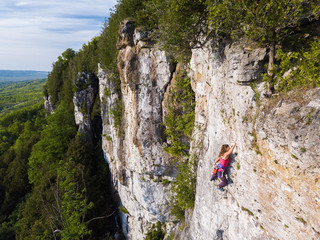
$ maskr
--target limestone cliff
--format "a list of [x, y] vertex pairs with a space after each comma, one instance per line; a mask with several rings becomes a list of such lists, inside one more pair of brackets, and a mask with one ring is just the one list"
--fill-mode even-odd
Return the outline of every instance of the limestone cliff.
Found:
[[[258, 80], [262, 72], [266, 56], [266, 49], [251, 48], [248, 44], [237, 45], [232, 43], [219, 51], [210, 48], [194, 50], [190, 64], [193, 78], [193, 88], [197, 97], [196, 120], [203, 124], [203, 143], [198, 166], [196, 201], [189, 228], [185, 233], [185, 239], [319, 239], [320, 227], [318, 214], [320, 205], [319, 199], [320, 189], [318, 183], [320, 172], [320, 152], [318, 147], [320, 127], [320, 88], [291, 94], [285, 97], [275, 97], [271, 99], [257, 99], [263, 90], [262, 86], [250, 84]], [[229, 172], [229, 185], [223, 194], [209, 180], [214, 160], [217, 156], [221, 145], [225, 143], [231, 144], [238, 138], [236, 149]]]
[[82, 72], [84, 73], [79, 73], [76, 82], [76, 91], [73, 98], [75, 117], [75, 122], [79, 127], [78, 131], [83, 134], [85, 134], [88, 142], [93, 142], [93, 132], [91, 120], [91, 114], [93, 106], [95, 102], [96, 96], [98, 93], [98, 78], [92, 73], [86, 73]]
[[[123, 230], [129, 239], [143, 239], [151, 223], [158, 221], [164, 222], [169, 220], [169, 187], [162, 184], [161, 180], [172, 178], [176, 173], [168, 160], [168, 156], [163, 151], [164, 137], [162, 120], [163, 114], [162, 103], [167, 86], [170, 81], [174, 67], [173, 61], [163, 51], [142, 47], [138, 44], [143, 34], [134, 34], [130, 22], [125, 22], [120, 32], [124, 36], [117, 45], [120, 49], [118, 57], [118, 68], [120, 75], [121, 89], [117, 89], [116, 77], [100, 69], [98, 75], [100, 82], [100, 94], [102, 110], [103, 128], [103, 148], [113, 176], [113, 183], [121, 201], [121, 211], [126, 214], [122, 219]], [[115, 122], [117, 110], [122, 117], [121, 124]]]
[[54, 107], [51, 101], [51, 96], [49, 95], [50, 96], [45, 96], [44, 99], [44, 108], [46, 111], [47, 112], [51, 114], [55, 113], [54, 112]]
[[[318, 147], [320, 127], [320, 89], [305, 90], [271, 98], [263, 98], [264, 85], [259, 83], [267, 58], [267, 50], [244, 42], [212, 48], [209, 44], [205, 47], [193, 50], [189, 72], [196, 97], [196, 124], [191, 145], [191, 151], [197, 154], [198, 164], [195, 207], [187, 216], [185, 230], [175, 235], [177, 239], [320, 239], [320, 233], [320, 188], [318, 183], [320, 175], [320, 151]], [[128, 239], [143, 239], [151, 223], [158, 221], [171, 222], [169, 205], [170, 187], [161, 184], [162, 179], [174, 180], [176, 172], [163, 148], [166, 143], [163, 128], [164, 104], [166, 92], [175, 70], [175, 65], [165, 52], [155, 49], [148, 40], [148, 34], [134, 29], [131, 22], [125, 22], [120, 31], [121, 37], [117, 45], [119, 49], [118, 62], [121, 84], [114, 81], [117, 77], [99, 68], [98, 76], [100, 87], [101, 110], [103, 122], [103, 148], [113, 176], [113, 184], [122, 206], [122, 227]], [[222, 144], [227, 143], [232, 144], [237, 138], [237, 146], [233, 154], [229, 174], [229, 184], [224, 192], [217, 191], [216, 182], [209, 182], [213, 165]], [[115, 117], [116, 110], [121, 113], [121, 121], [116, 122]], [[167, 230], [173, 229], [172, 224], [167, 224]]]

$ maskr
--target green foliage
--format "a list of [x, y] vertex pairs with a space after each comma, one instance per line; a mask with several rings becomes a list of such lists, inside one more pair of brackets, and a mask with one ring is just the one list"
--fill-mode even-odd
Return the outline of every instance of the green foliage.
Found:
[[162, 223], [158, 221], [156, 224], [152, 224], [152, 226], [148, 231], [146, 235], [145, 240], [163, 240], [165, 235], [165, 230], [164, 232], [163, 227], [164, 223], [163, 225]]
[[18, 228], [19, 230], [19, 221], [21, 217], [21, 213], [23, 208], [23, 201], [22, 203], [18, 203], [15, 210], [10, 214], [6, 221], [1, 221], [0, 228], [0, 235], [2, 240], [8, 240], [15, 239], [15, 234], [17, 230]]
[[278, 91], [288, 91], [298, 86], [305, 86], [310, 85], [314, 87], [320, 87], [320, 77], [319, 73], [320, 69], [320, 39], [315, 39], [309, 44], [304, 44], [304, 47], [297, 51], [291, 52], [287, 52], [281, 49], [277, 50], [277, 59], [280, 63], [278, 68], [275, 73], [278, 80], [277, 87]]
[[175, 181], [171, 183], [172, 191], [174, 195], [171, 205], [172, 205], [172, 209], [171, 213], [178, 219], [181, 221], [184, 221], [184, 216], [185, 210], [189, 209], [194, 207], [195, 196], [195, 192], [197, 163], [197, 159], [193, 156], [190, 161], [184, 160], [180, 160], [177, 166], [178, 171], [178, 175]]
[[304, 153], [305, 151], [306, 153], [306, 149], [304, 148], [300, 148], [300, 151]]
[[82, 48], [76, 53], [72, 63], [76, 65], [76, 72], [93, 72], [97, 74], [97, 66], [99, 61], [98, 54], [98, 47], [99, 37], [95, 37], [87, 44], [83, 44]]
[[164, 179], [160, 182], [164, 185], [167, 185], [171, 183], [172, 182], [167, 179]]
[[[20, 228], [18, 231], [18, 239], [51, 239], [52, 235], [60, 239], [93, 239], [109, 231], [113, 228], [113, 219], [104, 219], [101, 215], [109, 215], [112, 210], [112, 200], [110, 197], [111, 191], [109, 183], [110, 177], [108, 173], [108, 169], [101, 150], [101, 143], [97, 143], [96, 147], [86, 142], [85, 137], [80, 134], [75, 135], [74, 119], [66, 104], [61, 103], [53, 115], [48, 118], [48, 126], [42, 131], [41, 139], [34, 147], [29, 162], [29, 181], [34, 184], [29, 198], [27, 198], [25, 206], [23, 210]], [[93, 221], [98, 216], [103, 220]], [[109, 227], [105, 227], [106, 223]]]
[[176, 181], [172, 182], [171, 187], [174, 197], [172, 200], [172, 214], [176, 216], [178, 220], [183, 220], [185, 209], [193, 208], [195, 197], [195, 188], [196, 170], [197, 162], [194, 156], [189, 161], [189, 141], [190, 141], [194, 126], [195, 115], [195, 97], [191, 87], [190, 79], [184, 70], [182, 70], [177, 73], [174, 85], [171, 90], [167, 115], [166, 116], [164, 122], [166, 128], [165, 131], [169, 145], [164, 150], [175, 157], [175, 161], [178, 172], [178, 176]]
[[223, 1], [207, 0], [206, 3], [209, 9], [209, 25], [219, 34], [224, 33], [234, 39], [245, 36], [264, 45], [268, 46], [273, 43], [277, 43], [287, 37], [291, 32], [290, 27], [294, 27], [301, 24], [301, 19], [313, 16], [313, 14], [319, 14], [319, 7], [317, 2], [312, 0], [307, 1], [303, 0], [298, 0], [294, 1], [286, 0], [271, 1], [267, 0], [257, 1], [245, 0], [241, 1], [235, 0]]
[[42, 93], [42, 89], [44, 85], [45, 79], [38, 80], [26, 81], [21, 82], [4, 84], [0, 85], [0, 116], [13, 110], [21, 109], [39, 103], [43, 101]]
[[65, 227], [67, 227], [63, 234], [67, 234], [68, 238], [76, 240], [76, 236], [82, 237], [95, 239], [98, 233], [105, 233], [112, 229], [113, 225], [113, 218], [109, 219], [104, 219], [97, 221], [91, 221], [96, 217], [101, 217], [101, 215], [109, 215], [113, 207], [113, 203], [110, 195], [112, 190], [110, 186], [110, 178], [107, 164], [103, 156], [101, 142], [97, 143], [97, 147], [85, 142], [85, 137], [78, 134], [69, 144], [66, 158], [60, 162], [58, 172], [61, 185], [59, 190], [63, 192], [63, 200], [61, 204], [63, 213], [65, 217]]
[[110, 71], [117, 72], [116, 65], [117, 52], [116, 45], [120, 22], [126, 19], [132, 19], [137, 26], [153, 31], [153, 38], [161, 43], [161, 47], [169, 52], [174, 54], [181, 60], [190, 57], [191, 48], [202, 45], [201, 37], [206, 37], [207, 26], [206, 22], [207, 14], [206, 6], [203, 0], [192, 1], [192, 0], [165, 1], [155, 0], [120, 0], [116, 6], [104, 28], [99, 41], [100, 59], [103, 68]]
[[104, 92], [104, 96], [108, 97], [111, 96], [111, 92], [109, 88], [107, 87], [105, 87]]
[[110, 113], [114, 120], [114, 125], [117, 130], [119, 137], [121, 133], [121, 128], [122, 112], [122, 101], [121, 99], [117, 99], [116, 102], [115, 107], [110, 110]]
[[301, 217], [296, 217], [297, 220], [304, 224], [308, 223]]
[[87, 114], [87, 105], [85, 101], [82, 103], [81, 109], [80, 110], [82, 114]]
[[248, 209], [244, 207], [241, 207], [241, 210], [247, 212], [250, 216], [254, 216], [254, 214]]
[[29, 121], [34, 122], [35, 126], [41, 128], [41, 121], [39, 116], [44, 116], [43, 104], [36, 104], [38, 105], [31, 106], [5, 115], [0, 118], [0, 131], [1, 135], [0, 144], [0, 155], [7, 150], [12, 146], [19, 136], [23, 130], [25, 126], [24, 125]]
[[[257, 1], [245, 0], [241, 1], [235, 0], [226, 1], [206, 0], [209, 10], [209, 27], [219, 36], [226, 36], [232, 39], [247, 38], [253, 40], [261, 46], [269, 48], [269, 62], [267, 67], [268, 72], [264, 78], [268, 83], [268, 87], [272, 90], [275, 83], [274, 74], [277, 71], [275, 65], [276, 48], [293, 34], [296, 29], [302, 24], [304, 19], [311, 19], [317, 18], [320, 14], [320, 6], [317, 1], [311, 0], [298, 0], [294, 1], [286, 0], [271, 1], [267, 0]], [[310, 59], [314, 59], [315, 56], [309, 56], [305, 54], [305, 69], [309, 72], [306, 67], [310, 67], [316, 70], [313, 63], [309, 62]], [[310, 77], [315, 77], [311, 70], [309, 75], [301, 81], [306, 82], [306, 78], [310, 81]], [[286, 81], [282, 81], [280, 89], [284, 89], [283, 85], [291, 85]], [[297, 55], [293, 54], [289, 59], [282, 59], [288, 61], [295, 59]], [[296, 80], [296, 85], [302, 80]], [[303, 71], [301, 66], [301, 78]], [[281, 63], [286, 65], [287, 63]]]
[[0, 117], [0, 133], [1, 137], [0, 142], [0, 223], [0, 231], [1, 239], [14, 239], [16, 233], [19, 228], [19, 221], [23, 207], [23, 202], [26, 195], [31, 190], [31, 186], [28, 181], [28, 177], [27, 173], [28, 167], [28, 159], [31, 153], [32, 148], [39, 139], [44, 121], [44, 115], [43, 103], [35, 105], [5, 114]]
[[69, 104], [72, 104], [72, 99], [75, 89], [74, 82], [78, 77], [78, 72], [90, 72], [97, 73], [97, 68], [99, 60], [98, 56], [98, 44], [99, 38], [95, 37], [87, 44], [83, 44], [82, 48], [77, 52], [69, 48], [65, 51], [59, 56], [57, 61], [53, 65], [52, 70], [49, 74], [46, 86], [45, 90], [44, 88], [45, 95], [50, 95], [52, 104], [57, 105], [62, 101]]
[[[168, 0], [166, 1], [156, 0], [154, 1], [146, 1], [145, 8], [142, 12], [147, 19], [142, 25], [154, 30], [154, 37], [161, 43], [161, 47], [169, 53], [174, 54], [180, 61], [184, 61], [190, 58], [191, 54], [191, 48], [200, 47], [206, 42], [205, 39], [207, 36], [208, 31], [207, 24], [207, 8], [204, 0], [180, 0], [174, 1]], [[138, 23], [143, 22], [138, 19]]]
[[41, 135], [41, 139], [34, 147], [33, 151], [29, 160], [29, 178], [31, 183], [36, 185], [40, 184], [43, 180], [43, 178], [46, 174], [51, 173], [48, 177], [56, 172], [57, 165], [62, 158], [63, 160], [63, 155], [66, 151], [68, 146], [69, 141], [75, 136], [76, 130], [74, 120], [74, 116], [72, 111], [68, 110], [66, 104], [62, 103], [56, 110], [55, 114], [51, 115], [48, 119], [48, 127], [44, 129]]
[[164, 150], [174, 156], [179, 156], [181, 157], [187, 155], [189, 150], [189, 145], [184, 139], [190, 140], [191, 136], [194, 126], [194, 121], [195, 117], [194, 113], [195, 103], [195, 98], [194, 93], [191, 87], [190, 79], [191, 78], [187, 77], [185, 70], [177, 73], [176, 79], [176, 83], [171, 92], [171, 96], [169, 101], [168, 112], [165, 118], [164, 123], [166, 127], [165, 131], [169, 145]]
[[[47, 86], [47, 91], [50, 96], [51, 96], [51, 100], [52, 104], [57, 104], [60, 100], [60, 93], [63, 85], [67, 80], [68, 76], [67, 75], [67, 68], [69, 64], [70, 60], [69, 58], [65, 58], [62, 56], [68, 57], [74, 57], [67, 54], [62, 53], [62, 54], [63, 55], [58, 57], [58, 59], [54, 64], [53, 62], [52, 70], [49, 74], [46, 86]], [[72, 49], [68, 50], [68, 49], [64, 52], [72, 52]]]
[[129, 213], [127, 209], [123, 206], [119, 207], [119, 209], [122, 213], [127, 214]]
[[[92, 232], [88, 229], [86, 223], [84, 222], [84, 218], [87, 211], [93, 207], [93, 202], [88, 203], [87, 199], [85, 198], [86, 194], [86, 190], [85, 187], [79, 188], [80, 181], [77, 179], [78, 170], [61, 162], [60, 165], [62, 165], [58, 170], [60, 181], [60, 191], [62, 191], [61, 211], [64, 221], [64, 228], [61, 234], [62, 239], [69, 240], [78, 239], [82, 239]], [[74, 165], [74, 163], [70, 161], [70, 165]], [[83, 169], [81, 169], [80, 173], [83, 174]], [[85, 184], [83, 181], [82, 184]]]

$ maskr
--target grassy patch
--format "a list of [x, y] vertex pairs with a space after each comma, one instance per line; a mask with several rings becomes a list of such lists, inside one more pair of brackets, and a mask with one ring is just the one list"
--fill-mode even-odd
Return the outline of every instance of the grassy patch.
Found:
[[250, 216], [254, 216], [253, 212], [252, 212], [248, 209], [244, 207], [241, 207], [241, 210], [247, 212]]
[[160, 182], [164, 185], [167, 185], [171, 183], [172, 182], [167, 179], [164, 179]]
[[111, 92], [109, 88], [107, 87], [105, 87], [104, 92], [104, 96], [108, 97], [111, 96]]
[[301, 223], [306, 224], [307, 222], [301, 217], [296, 217], [296, 220], [300, 221]]
[[156, 224], [152, 224], [151, 228], [148, 231], [146, 235], [145, 240], [160, 240], [164, 239], [165, 234], [164, 227], [165, 224], [162, 223], [158, 221]]
[[128, 210], [123, 206], [119, 207], [119, 209], [122, 213], [127, 214], [129, 214]]
[[110, 113], [114, 120], [114, 125], [117, 130], [119, 137], [121, 133], [121, 128], [122, 112], [122, 100], [120, 98], [116, 100], [116, 102], [115, 107], [110, 110]]
[[246, 116], [245, 115], [242, 119], [242, 120], [244, 123], [248, 122], [248, 117]]
[[300, 148], [300, 150], [303, 154], [304, 153], [307, 151], [306, 148]]
[[111, 141], [112, 141], [112, 137], [106, 134], [102, 134], [102, 135], [106, 140]]
[[253, 138], [252, 142], [251, 143], [252, 148], [255, 150], [256, 154], [261, 155], [261, 152], [257, 142], [257, 135], [254, 129], [250, 134]]

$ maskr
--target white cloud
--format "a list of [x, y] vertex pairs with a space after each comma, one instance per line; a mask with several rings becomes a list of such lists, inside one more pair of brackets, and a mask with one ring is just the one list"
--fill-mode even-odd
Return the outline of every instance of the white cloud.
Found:
[[85, 43], [89, 41], [100, 33], [103, 25], [104, 20], [109, 14], [109, 9], [116, 5], [116, 0], [74, 0], [64, 1], [60, 0], [42, 1], [37, 0], [23, 1], [1, 0], [0, 7], [0, 30], [1, 34], [0, 43], [0, 69], [23, 69], [46, 70], [51, 70], [51, 65], [65, 49], [70, 48], [77, 50]]

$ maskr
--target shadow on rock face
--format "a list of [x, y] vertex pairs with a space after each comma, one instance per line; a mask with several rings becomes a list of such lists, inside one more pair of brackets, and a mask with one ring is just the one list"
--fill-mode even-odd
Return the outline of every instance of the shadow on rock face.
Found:
[[226, 172], [228, 183], [228, 185], [233, 184], [233, 181], [231, 177], [231, 168], [233, 168], [232, 165], [233, 167], [233, 163], [235, 163], [235, 159], [237, 155], [233, 153], [231, 153], [229, 157], [230, 159], [229, 166], [227, 168]]
[[224, 231], [222, 230], [217, 230], [216, 235], [217, 236], [213, 239], [216, 240], [223, 240], [223, 235]]

